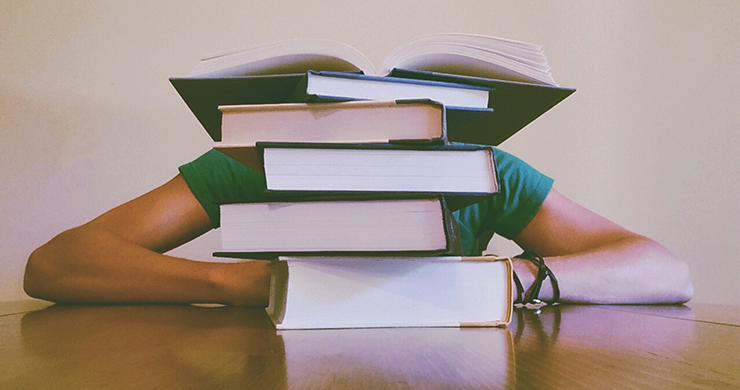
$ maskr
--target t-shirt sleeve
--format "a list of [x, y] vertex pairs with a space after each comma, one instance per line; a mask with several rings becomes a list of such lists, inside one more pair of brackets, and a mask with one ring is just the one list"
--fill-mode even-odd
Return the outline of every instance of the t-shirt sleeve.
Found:
[[215, 149], [211, 149], [193, 161], [179, 167], [180, 172], [186, 181], [191, 191], [209, 215], [214, 228], [220, 227], [220, 215], [217, 201], [230, 200], [253, 200], [262, 199], [266, 187], [264, 176]]
[[477, 252], [477, 239], [486, 232], [493, 232], [509, 239], [515, 238], [526, 226], [532, 219], [542, 205], [553, 185], [553, 180], [522, 160], [500, 149], [495, 149], [495, 159], [499, 174], [500, 192], [479, 203], [466, 207], [455, 213], [460, 223], [463, 243], [466, 254], [471, 255]]

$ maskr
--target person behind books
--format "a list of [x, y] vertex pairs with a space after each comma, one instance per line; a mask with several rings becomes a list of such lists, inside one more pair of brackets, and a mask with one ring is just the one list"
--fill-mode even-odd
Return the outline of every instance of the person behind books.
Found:
[[[199, 158], [179, 168], [180, 173], [162, 186], [111, 210], [83, 225], [64, 231], [34, 251], [28, 259], [24, 282], [25, 293], [33, 297], [59, 302], [79, 303], [102, 302], [216, 303], [238, 305], [265, 306], [268, 300], [270, 277], [268, 262], [259, 260], [230, 263], [203, 262], [169, 256], [164, 253], [214, 228], [219, 227], [219, 210], [212, 200], [246, 198], [262, 195], [265, 177], [216, 150], [210, 150]], [[496, 157], [501, 183], [501, 193], [454, 213], [460, 223], [465, 255], [479, 255], [493, 232], [513, 240], [525, 250], [541, 255], [559, 282], [560, 302], [610, 304], [630, 303], [637, 304], [680, 303], [690, 300], [693, 292], [688, 267], [683, 261], [654, 240], [630, 231], [570, 200], [553, 188], [553, 180], [511, 154], [497, 149]], [[526, 291], [535, 280], [537, 267], [534, 263], [515, 258], [514, 268]], [[552, 284], [544, 282], [538, 297], [546, 300], [553, 297]]]

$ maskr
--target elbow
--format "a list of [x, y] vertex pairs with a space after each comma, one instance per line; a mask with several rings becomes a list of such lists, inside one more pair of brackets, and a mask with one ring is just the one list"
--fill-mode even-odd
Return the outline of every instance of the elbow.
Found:
[[630, 296], [625, 303], [636, 304], [683, 304], [692, 299], [694, 291], [690, 270], [687, 263], [665, 247], [652, 239], [640, 236], [628, 241], [634, 251], [631, 256], [632, 265], [626, 269], [628, 277], [631, 281]]
[[685, 303], [689, 301], [693, 298], [694, 289], [688, 265], [684, 261], [679, 260], [681, 264], [675, 268], [679, 268], [677, 274], [675, 277], [676, 303]]
[[23, 288], [25, 293], [30, 297], [52, 301], [55, 301], [65, 276], [65, 272], [69, 272], [71, 266], [64, 266], [62, 263], [66, 256], [65, 251], [69, 250], [69, 243], [75, 241], [76, 236], [75, 229], [73, 229], [62, 233], [33, 251], [29, 256], [26, 265], [23, 282]]
[[25, 293], [32, 298], [47, 299], [44, 293], [44, 286], [47, 284], [43, 276], [49, 273], [44, 271], [47, 268], [50, 261], [46, 257], [46, 249], [42, 246], [33, 251], [30, 255], [26, 264], [25, 272], [23, 282], [23, 288]]
[[694, 288], [693, 290], [693, 285], [690, 281], [689, 283], [685, 290], [684, 289], [684, 294], [680, 301], [680, 303], [685, 303], [689, 301], [693, 298]]
[[656, 257], [661, 258], [663, 261], [655, 261], [654, 264], [658, 268], [655, 273], [653, 282], [658, 289], [657, 294], [663, 298], [657, 303], [672, 304], [680, 304], [685, 303], [692, 299], [694, 291], [690, 270], [688, 264], [683, 260], [662, 246], [659, 246], [660, 250], [656, 252]]

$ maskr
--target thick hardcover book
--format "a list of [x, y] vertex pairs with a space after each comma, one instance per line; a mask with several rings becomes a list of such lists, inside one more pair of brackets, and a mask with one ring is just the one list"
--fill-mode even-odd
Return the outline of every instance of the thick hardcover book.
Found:
[[[222, 141], [221, 127], [222, 123], [222, 113], [218, 107], [229, 105], [274, 104], [284, 103], [329, 102], [341, 100], [355, 100], [351, 98], [309, 95], [305, 89], [309, 72], [300, 74], [253, 76], [236, 76], [213, 78], [174, 77], [169, 80], [190, 109], [214, 141], [218, 142]], [[446, 90], [455, 91], [456, 87], [486, 93], [478, 98], [483, 108], [467, 107], [451, 107], [447, 110], [456, 112], [453, 119], [447, 121], [447, 127], [452, 130], [461, 127], [475, 119], [483, 117], [492, 112], [492, 108], [486, 107], [484, 102], [489, 100], [488, 91], [480, 87], [472, 88], [459, 84], [396, 78], [397, 81], [404, 81], [404, 85], [429, 86], [436, 88], [440, 85], [447, 86]], [[410, 94], [388, 93], [386, 100], [430, 99], [445, 103], [443, 99], [434, 99], [438, 94]], [[385, 82], [381, 85], [398, 85], [391, 82]], [[455, 141], [454, 134], [450, 140]]]
[[275, 104], [229, 105], [219, 107], [222, 114], [221, 142], [216, 144], [218, 148], [254, 146], [260, 141], [283, 142], [294, 142], [373, 143], [385, 143], [403, 141], [425, 143], [445, 143], [447, 139], [445, 109], [443, 105], [431, 100], [392, 100], [388, 101], [350, 101], [330, 103], [297, 103]]
[[[501, 80], [483, 79], [488, 81], [491, 89], [487, 93], [487, 108], [455, 107], [447, 107], [448, 141], [491, 145], [496, 146], [514, 134], [574, 92], [574, 89]], [[316, 96], [309, 95], [305, 88], [310, 72], [301, 74], [254, 76], [234, 76], [218, 78], [170, 78], [171, 82], [184, 101], [214, 141], [222, 141], [221, 131], [222, 115], [219, 106], [232, 105], [319, 102], [323, 100]], [[421, 77], [420, 73], [408, 72], [401, 72], [386, 80], [404, 81], [411, 80], [410, 76]], [[337, 100], [341, 98], [324, 96], [324, 100]], [[325, 76], [338, 73], [322, 72]], [[391, 95], [393, 99], [399, 99], [400, 95]], [[382, 85], [391, 85], [395, 83], [385, 82]], [[481, 82], [477, 77], [473, 82]], [[353, 77], [360, 77], [355, 74], [349, 74]], [[453, 82], [444, 85], [455, 85]]]
[[484, 109], [488, 108], [490, 89], [485, 87], [465, 83], [463, 78], [456, 82], [429, 79], [397, 77], [391, 75], [383, 76], [368, 75], [360, 73], [344, 72], [320, 71], [308, 70], [306, 76], [298, 86], [292, 99], [298, 101], [347, 100], [382, 100], [415, 99], [430, 99], [441, 103], [446, 106], [468, 109]]
[[270, 288], [270, 303], [266, 310], [277, 329], [310, 329], [400, 327], [466, 327], [503, 326], [509, 323], [513, 311], [512, 282], [512, 266], [509, 258], [479, 257], [281, 257], [271, 262], [272, 278]]
[[261, 152], [268, 196], [276, 197], [285, 194], [289, 196], [319, 194], [340, 194], [347, 195], [379, 192], [412, 193], [437, 193], [443, 195], [455, 204], [453, 210], [500, 192], [493, 147], [477, 145], [355, 144], [266, 143], [258, 143], [257, 147]]
[[427, 255], [460, 255], [462, 248], [457, 223], [443, 197], [433, 197], [399, 196], [395, 194], [377, 194], [371, 198], [353, 198], [334, 197], [275, 201], [243, 202], [226, 201], [220, 204], [222, 250], [213, 254], [220, 257], [260, 259], [272, 259], [282, 255]]

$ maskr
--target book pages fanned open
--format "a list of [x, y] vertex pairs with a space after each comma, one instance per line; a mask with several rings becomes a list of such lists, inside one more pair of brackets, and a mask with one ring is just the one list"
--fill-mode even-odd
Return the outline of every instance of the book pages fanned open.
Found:
[[482, 35], [439, 33], [419, 37], [403, 42], [390, 51], [377, 67], [360, 51], [342, 42], [324, 39], [293, 39], [206, 57], [192, 70], [189, 76], [208, 77], [300, 73], [308, 70], [347, 71], [360, 71], [368, 75], [386, 76], [395, 68], [429, 71], [556, 85], [541, 46], [535, 44]]

